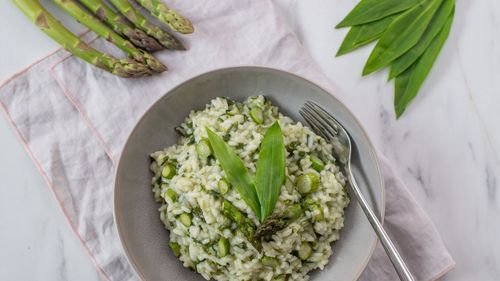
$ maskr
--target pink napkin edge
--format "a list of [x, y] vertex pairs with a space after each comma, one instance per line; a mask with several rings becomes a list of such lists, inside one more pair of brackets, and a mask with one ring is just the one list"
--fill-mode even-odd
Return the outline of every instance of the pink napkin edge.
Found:
[[[18, 70], [13, 72], [13, 74], [12, 74], [2, 81], [0, 83], [0, 90], [15, 79], [31, 69], [33, 67], [42, 62], [46, 59], [50, 57], [60, 51], [64, 50], [63, 46], [59, 46], [43, 55], [42, 55], [26, 66]], [[90, 32], [90, 30], [86, 30], [77, 34], [78, 37], [82, 37]], [[58, 64], [66, 59], [67, 58], [62, 58], [61, 61], [57, 61], [52, 67]], [[98, 37], [96, 36], [95, 38], [91, 39], [91, 41], [93, 41]], [[68, 52], [69, 56], [67, 57], [73, 56], [69, 53]]]
[[[416, 199], [414, 195], [410, 192], [402, 179], [398, 173], [394, 172], [395, 170], [392, 164], [388, 158], [378, 150], [374, 153], [376, 153], [379, 164], [380, 166], [380, 162], [384, 162], [384, 165], [388, 166], [391, 171], [393, 171], [393, 175], [394, 179], [402, 183], [403, 188], [408, 195], [409, 198], [416, 203], [419, 208], [422, 208], [418, 201]], [[443, 244], [443, 246], [448, 252], [451, 260], [450, 260], [449, 264], [442, 269], [437, 273], [435, 273], [435, 276], [427, 281], [434, 281], [438, 280], [451, 271], [456, 267], [456, 262], [449, 251], [444, 242], [438, 230], [437, 232]], [[422, 214], [428, 220], [432, 223], [435, 228], [433, 220], [428, 216], [427, 212], [423, 211]], [[383, 223], [384, 216], [381, 222]], [[384, 211], [385, 209], [385, 203], [384, 205]]]
[[[58, 85], [58, 86], [62, 91], [64, 95], [77, 111], [91, 132], [97, 139], [102, 148], [113, 164], [116, 164], [111, 152], [100, 134], [90, 120], [87, 115], [82, 109], [82, 106], [72, 97], [63, 81], [58, 77], [54, 70], [56, 66], [62, 63], [69, 58], [74, 56], [68, 52], [68, 53], [52, 64], [48, 68], [49, 73]], [[61, 51], [65, 51], [64, 47], [59, 47], [47, 53], [34, 61], [25, 67], [15, 72], [9, 77], [4, 80], [0, 83], [0, 90], [19, 77], [27, 72], [32, 68], [50, 57]], [[15, 131], [26, 150], [29, 150], [27, 142], [23, 139], [21, 135], [4, 104], [0, 102], [0, 106], [11, 126]], [[91, 43], [99, 38], [97, 35], [86, 42]], [[82, 37], [91, 31], [87, 30], [77, 35]], [[36, 159], [30, 151], [27, 152], [34, 162]], [[37, 163], [37, 169], [41, 169], [41, 166]]]
[[438, 280], [451, 271], [456, 267], [456, 263], [453, 259], [452, 261], [448, 266], [444, 268], [438, 273], [436, 275], [434, 278], [429, 280], [430, 281], [436, 281]]
[[[35, 167], [38, 171], [47, 185], [50, 192], [56, 201], [59, 208], [62, 212], [66, 222], [69, 226], [72, 233], [84, 250], [85, 254], [89, 257], [92, 263], [102, 277], [107, 281], [111, 281], [111, 280], [99, 265], [77, 231], [74, 224], [70, 220], [69, 216], [64, 208], [61, 200], [54, 190], [54, 187], [52, 182], [43, 169], [38, 158], [34, 154], [30, 148], [28, 143], [15, 123], [4, 103], [0, 102], [0, 109], [4, 114], [9, 124], [25, 150], [35, 165]], [[20, 70], [15, 72], [9, 77], [0, 83], [0, 90], [38, 64], [59, 52], [64, 50], [63, 46], [58, 48], [47, 53]], [[50, 68], [51, 69], [56, 65], [73, 55], [69, 55], [64, 57], [54, 63]], [[66, 96], [66, 91], [57, 80], [52, 71], [51, 71], [51, 75], [56, 81], [58, 85], [65, 94]], [[88, 31], [86, 31], [79, 35], [81, 36], [85, 35]]]
[[[74, 225], [71, 221], [67, 213], [62, 204], [62, 202], [54, 190], [54, 187], [52, 182], [42, 168], [40, 162], [30, 149], [28, 144], [26, 140], [25, 140], [17, 126], [13, 120], [4, 104], [0, 102], [0, 109], [4, 114], [10, 126], [12, 127], [15, 134], [17, 136], [28, 155], [34, 163], [36, 168], [39, 172], [49, 188], [49, 190], [56, 201], [59, 208], [62, 212], [64, 217], [70, 228], [72, 233], [84, 249], [85, 254], [88, 256], [99, 273], [106, 281], [111, 281], [110, 279], [100, 266], [98, 264], [94, 257], [90, 252], [89, 248], [85, 244], [81, 237], [78, 233]], [[4, 87], [2, 85], [0, 88]]]

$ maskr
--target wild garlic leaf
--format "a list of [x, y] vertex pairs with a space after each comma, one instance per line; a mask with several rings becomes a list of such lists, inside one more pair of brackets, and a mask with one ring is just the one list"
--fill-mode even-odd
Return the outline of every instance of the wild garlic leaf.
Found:
[[428, 48], [414, 64], [395, 79], [395, 90], [394, 105], [397, 118], [399, 118], [405, 110], [407, 106], [417, 94], [425, 79], [429, 73], [435, 61], [448, 37], [452, 25], [454, 13], [452, 12], [447, 21], [444, 27], [436, 37], [432, 41]]
[[451, 13], [453, 13], [454, 8], [455, 4], [455, 0], [444, 0], [434, 16], [430, 22], [427, 28], [418, 42], [418, 43], [392, 63], [390, 69], [389, 79], [396, 77], [409, 67], [421, 56], [431, 43], [432, 41], [444, 27]]
[[400, 15], [391, 23], [380, 39], [369, 57], [362, 74], [366, 75], [378, 70], [386, 66], [414, 46], [418, 42], [439, 6], [443, 0], [424, 0]]
[[340, 28], [350, 26], [358, 25], [378, 20], [396, 13], [409, 9], [417, 4], [423, 0], [363, 0], [356, 5], [353, 9], [335, 28]]
[[261, 218], [259, 200], [251, 176], [248, 171], [243, 162], [230, 146], [224, 142], [222, 138], [208, 128], [206, 128], [208, 139], [215, 155], [216, 159], [218, 160], [224, 171], [227, 179], [239, 193], [241, 197], [252, 210], [257, 218]]
[[375, 40], [379, 39], [380, 37], [390, 24], [394, 20], [398, 14], [395, 14], [379, 20], [364, 24], [360, 25], [352, 26], [343, 41], [336, 55], [336, 56], [340, 56], [344, 54], [348, 53], [360, 47], [370, 43]]
[[255, 186], [261, 207], [260, 212], [261, 216], [260, 217], [261, 223], [267, 217], [271, 215], [274, 209], [279, 196], [285, 179], [285, 147], [282, 132], [278, 122], [276, 121], [266, 132], [260, 146], [259, 157], [256, 166]]

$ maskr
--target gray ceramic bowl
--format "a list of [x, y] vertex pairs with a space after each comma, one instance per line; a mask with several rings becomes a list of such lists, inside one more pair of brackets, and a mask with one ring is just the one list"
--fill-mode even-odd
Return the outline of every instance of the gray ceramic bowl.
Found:
[[[342, 123], [350, 133], [359, 152], [353, 164], [358, 182], [379, 215], [383, 218], [384, 194], [382, 180], [374, 150], [365, 132], [350, 111], [339, 101], [326, 91], [309, 81], [295, 75], [278, 70], [256, 67], [237, 67], [213, 71], [188, 80], [166, 94], [149, 109], [136, 125], [124, 147], [116, 173], [114, 197], [114, 211], [115, 221], [120, 238], [129, 261], [143, 280], [154, 281], [204, 280], [201, 276], [183, 267], [181, 263], [172, 253], [168, 247], [168, 232], [160, 221], [158, 210], [159, 206], [154, 200], [150, 184], [151, 175], [148, 168], [150, 163], [149, 154], [177, 142], [178, 136], [173, 128], [182, 123], [192, 109], [201, 109], [212, 99], [219, 96], [226, 96], [241, 101], [252, 95], [262, 94], [269, 98], [286, 114], [297, 120], [303, 121], [297, 112], [307, 99], [314, 101], [322, 105]], [[333, 244], [333, 254], [324, 270], [312, 273], [312, 280], [317, 281], [324, 280], [351, 281], [357, 279], [365, 267], [372, 253], [377, 240], [373, 230], [356, 202], [351, 202], [346, 211], [345, 226], [342, 230], [340, 240]]]

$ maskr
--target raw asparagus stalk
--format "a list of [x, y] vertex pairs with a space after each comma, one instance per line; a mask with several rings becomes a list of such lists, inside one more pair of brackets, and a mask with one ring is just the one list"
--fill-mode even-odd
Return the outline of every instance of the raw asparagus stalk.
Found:
[[167, 6], [160, 0], [135, 0], [146, 9], [154, 16], [162, 22], [169, 26], [173, 30], [183, 34], [188, 34], [193, 33], [194, 29], [192, 23], [188, 19], [181, 15], [176, 11], [172, 9]]
[[124, 39], [95, 17], [81, 7], [73, 0], [53, 0], [56, 4], [74, 18], [97, 34], [115, 45], [129, 55], [133, 59], [146, 65], [155, 72], [162, 72], [166, 70], [166, 67], [154, 57], [148, 53], [135, 47], [131, 42]]
[[13, 0], [20, 10], [38, 27], [51, 38], [57, 42], [64, 48], [76, 56], [88, 62], [113, 74], [124, 77], [137, 77], [148, 76], [153, 73], [148, 67], [141, 63], [128, 59], [117, 59], [94, 49], [81, 40], [67, 29], [48, 12], [43, 8], [37, 0]]
[[153, 37], [158, 40], [158, 42], [168, 49], [175, 50], [185, 50], [185, 48], [180, 41], [170, 34], [159, 27], [151, 23], [126, 0], [110, 0], [111, 3], [129, 20], [137, 27], [141, 29], [149, 35]]
[[109, 7], [101, 0], [79, 0], [79, 2], [89, 9], [92, 12], [102, 21], [106, 23], [116, 32], [126, 37], [136, 46], [145, 50], [150, 51], [154, 51], [159, 50], [165, 48], [160, 44], [153, 38], [140, 29], [134, 26], [123, 16], [119, 14], [114, 11]]
[[242, 211], [241, 211], [227, 200], [223, 200], [222, 207], [223, 214], [236, 224], [241, 232], [252, 244], [256, 249], [260, 251], [261, 247], [260, 241], [254, 238], [255, 230], [256, 228], [252, 220], [245, 216]]

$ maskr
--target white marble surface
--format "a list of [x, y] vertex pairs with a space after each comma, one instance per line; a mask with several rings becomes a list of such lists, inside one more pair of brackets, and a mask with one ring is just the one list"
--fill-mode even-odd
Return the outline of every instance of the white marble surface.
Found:
[[[498, 280], [500, 276], [500, 196], [497, 191], [500, 180], [500, 132], [497, 128], [500, 118], [500, 15], [500, 2], [496, 0], [458, 0], [455, 21], [451, 35], [420, 94], [399, 121], [395, 121], [392, 106], [392, 83], [386, 83], [386, 73], [380, 73], [364, 78], [359, 75], [370, 50], [366, 48], [340, 58], [333, 57], [346, 31], [332, 28], [351, 9], [355, 2], [342, 0], [329, 1], [319, 0], [275, 0], [300, 39], [324, 71], [338, 86], [341, 98], [358, 116], [377, 146], [392, 162], [414, 195], [435, 222], [457, 263], [456, 269], [442, 280]], [[0, 280], [99, 280], [98, 275], [68, 226], [54, 199], [4, 117], [0, 117], [0, 250]], [[4, 80], [34, 60], [56, 48], [55, 44], [32, 26], [13, 6], [10, 1], [0, 1], [0, 54], [0, 80]]]

